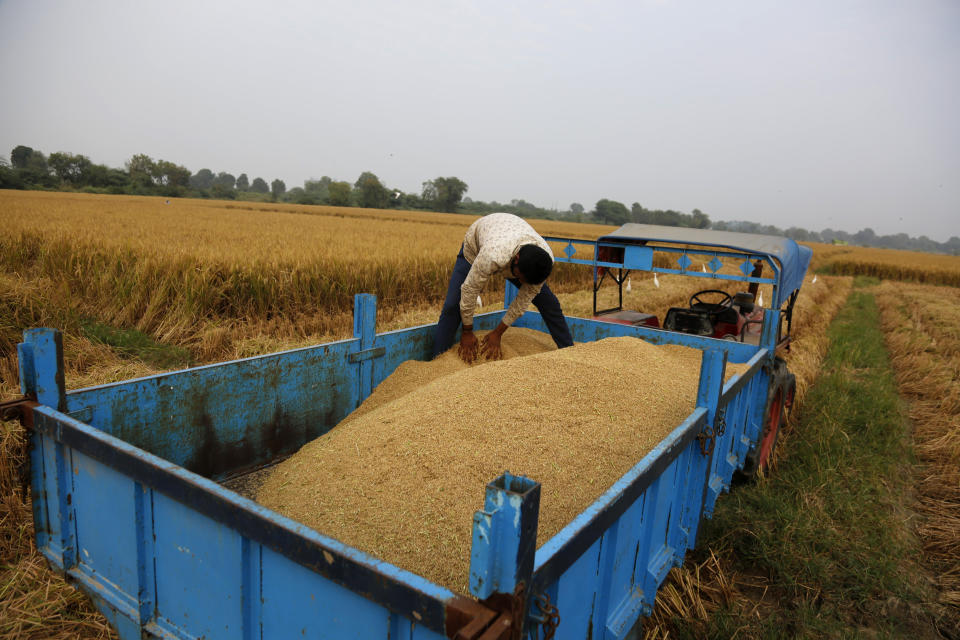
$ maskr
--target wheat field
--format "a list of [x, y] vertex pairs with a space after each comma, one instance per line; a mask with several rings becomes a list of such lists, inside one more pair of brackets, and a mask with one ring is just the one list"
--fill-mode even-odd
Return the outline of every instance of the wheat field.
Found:
[[952, 286], [960, 286], [960, 256], [953, 256], [900, 250], [828, 245], [816, 243], [807, 243], [814, 251], [814, 261], [812, 266], [817, 270], [835, 275], [869, 276], [887, 280], [896, 280]]
[[960, 608], [960, 288], [885, 282], [878, 288], [877, 299], [887, 344], [895, 371], [900, 392], [907, 399], [920, 465], [916, 480], [918, 509], [923, 519], [918, 531], [923, 545], [925, 561], [935, 573], [943, 602]]
[[[378, 295], [378, 332], [435, 321], [463, 233], [475, 217], [456, 214], [196, 200], [13, 191], [0, 191], [0, 219], [7, 232], [0, 240], [0, 393], [5, 398], [19, 393], [15, 346], [25, 328], [51, 325], [63, 330], [67, 386], [77, 388], [156, 373], [165, 368], [110, 347], [84, 329], [93, 321], [121, 329], [138, 329], [160, 344], [184, 349], [196, 365], [341, 339], [351, 334], [353, 294], [366, 291]], [[22, 498], [16, 477], [17, 462], [24, 454], [24, 442], [16, 424], [4, 423], [0, 461], [0, 565], [0, 587], [4, 595], [0, 610], [0, 638], [110, 637], [112, 632], [84, 599], [47, 570], [33, 547], [29, 501]], [[815, 274], [810, 270], [794, 314], [794, 342], [786, 358], [798, 381], [798, 403], [815, 376], [825, 349], [825, 329], [850, 290], [852, 278]], [[711, 288], [737, 291], [736, 282], [719, 285], [679, 276], [635, 275], [624, 297], [624, 306], [663, 316], [671, 306], [686, 306], [693, 290]], [[588, 316], [593, 312], [589, 268], [560, 264], [550, 281], [568, 315]], [[614, 229], [606, 226], [530, 220], [540, 234], [591, 239]], [[814, 245], [814, 269], [830, 270], [836, 260], [851, 260], [862, 250]], [[898, 254], [870, 253], [862, 262], [895, 265], [904, 258]], [[502, 288], [485, 291], [483, 311], [502, 307]], [[934, 257], [930, 269], [952, 268], [953, 262]], [[616, 298], [609, 284], [601, 292], [601, 305]], [[670, 593], [684, 593], [675, 581], [660, 601], [671, 603]]]

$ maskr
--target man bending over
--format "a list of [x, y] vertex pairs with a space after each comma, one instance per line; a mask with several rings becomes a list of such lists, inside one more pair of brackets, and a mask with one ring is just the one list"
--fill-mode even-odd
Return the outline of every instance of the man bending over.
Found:
[[[434, 358], [452, 346], [456, 332], [462, 321], [463, 330], [458, 352], [463, 361], [472, 362], [477, 356], [478, 346], [487, 359], [499, 359], [501, 355], [501, 336], [532, 302], [540, 313], [558, 348], [572, 346], [573, 341], [559, 302], [545, 282], [552, 270], [553, 255], [547, 242], [522, 218], [508, 213], [494, 213], [477, 219], [468, 229], [454, 267], [443, 308], [435, 331]], [[485, 337], [480, 345], [473, 331], [473, 318], [478, 297], [488, 279], [500, 275], [520, 289], [499, 325]]]

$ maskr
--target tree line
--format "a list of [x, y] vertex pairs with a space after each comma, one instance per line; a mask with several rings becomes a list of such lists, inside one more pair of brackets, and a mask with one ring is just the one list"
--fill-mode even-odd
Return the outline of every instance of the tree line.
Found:
[[868, 227], [852, 234], [839, 230], [810, 231], [796, 226], [785, 229], [748, 221], [711, 221], [708, 215], [695, 208], [689, 213], [672, 210], [648, 209], [635, 202], [629, 208], [619, 201], [600, 199], [589, 212], [581, 203], [572, 203], [564, 210], [542, 208], [522, 199], [514, 199], [507, 203], [478, 201], [465, 196], [469, 186], [457, 177], [439, 177], [423, 182], [420, 193], [410, 193], [386, 186], [373, 172], [365, 171], [353, 182], [334, 179], [328, 176], [306, 180], [303, 185], [288, 189], [283, 179], [275, 178], [268, 183], [264, 178], [202, 168], [194, 174], [183, 165], [142, 154], [133, 155], [121, 169], [93, 163], [87, 156], [65, 152], [45, 153], [20, 144], [11, 151], [9, 164], [0, 157], [0, 189], [23, 189], [74, 190], [95, 193], [149, 195], [284, 202], [307, 205], [351, 206], [384, 209], [430, 210], [481, 215], [504, 210], [522, 217], [615, 225], [635, 223], [756, 233], [789, 237], [797, 241], [831, 243], [960, 255], [960, 238], [954, 236], [941, 244], [926, 236], [912, 237], [907, 234], [879, 235]]
[[228, 172], [203, 168], [195, 173], [176, 163], [142, 154], [133, 155], [121, 169], [94, 163], [86, 155], [63, 152], [52, 153], [48, 156], [41, 151], [19, 144], [11, 151], [9, 164], [0, 157], [0, 189], [21, 189], [73, 190], [91, 193], [145, 195], [287, 202], [291, 203], [378, 208], [426, 209], [447, 212], [456, 212], [468, 188], [467, 184], [456, 177], [439, 177], [423, 182], [421, 193], [408, 193], [389, 188], [372, 172], [363, 172], [355, 182], [339, 181], [326, 176], [305, 181], [304, 186], [288, 189], [283, 179], [276, 178], [268, 182], [258, 175], [252, 179], [244, 172], [236, 176]]

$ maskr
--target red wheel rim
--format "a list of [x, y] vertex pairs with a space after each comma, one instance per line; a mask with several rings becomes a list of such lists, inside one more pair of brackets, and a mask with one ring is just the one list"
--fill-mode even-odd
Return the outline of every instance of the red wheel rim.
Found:
[[759, 456], [758, 465], [762, 472], [766, 472], [778, 432], [782, 410], [782, 391], [778, 390], [772, 403], [771, 404], [767, 422], [769, 426], [761, 442]]

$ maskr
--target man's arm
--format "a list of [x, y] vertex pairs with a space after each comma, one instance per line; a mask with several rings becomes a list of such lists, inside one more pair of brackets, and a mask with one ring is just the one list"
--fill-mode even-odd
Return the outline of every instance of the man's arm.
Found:
[[478, 264], [476, 259], [461, 287], [460, 311], [463, 327], [458, 352], [461, 359], [469, 363], [476, 359], [479, 345], [476, 337], [473, 332], [473, 318], [476, 308], [476, 301], [489, 277]]
[[505, 313], [502, 322], [508, 327], [512, 325], [528, 308], [536, 296], [542, 290], [542, 283], [537, 285], [525, 284], [520, 287], [517, 295]]
[[485, 273], [476, 261], [471, 267], [466, 278], [461, 286], [460, 310], [461, 314], [461, 320], [464, 326], [472, 326], [473, 322], [473, 317], [476, 310], [476, 301], [489, 278], [489, 274]]
[[498, 327], [484, 337], [481, 343], [481, 353], [488, 359], [496, 360], [502, 358], [501, 339], [502, 335], [517, 318], [522, 315], [542, 288], [542, 285], [522, 285], [517, 296], [511, 304]]

